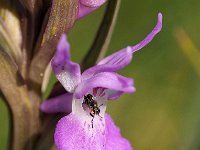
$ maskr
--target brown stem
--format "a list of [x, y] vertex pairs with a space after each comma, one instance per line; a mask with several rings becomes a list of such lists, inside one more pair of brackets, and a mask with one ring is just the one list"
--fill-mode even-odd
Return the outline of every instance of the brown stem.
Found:
[[21, 150], [26, 149], [27, 143], [27, 142], [30, 138], [30, 126], [32, 121], [31, 120], [33, 112], [32, 111], [30, 102], [28, 98], [28, 94], [24, 81], [17, 68], [14, 61], [1, 49], [0, 50], [0, 74], [1, 72], [0, 81], [0, 88], [4, 97], [5, 97], [10, 110], [11, 110], [11, 115], [12, 125], [10, 137], [11, 137], [10, 150]]

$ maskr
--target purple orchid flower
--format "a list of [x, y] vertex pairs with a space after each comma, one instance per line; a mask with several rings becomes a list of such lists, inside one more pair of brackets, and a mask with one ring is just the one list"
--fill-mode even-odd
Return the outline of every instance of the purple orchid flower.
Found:
[[116, 73], [116, 71], [128, 65], [132, 59], [132, 54], [147, 45], [162, 28], [162, 14], [158, 13], [158, 20], [157, 24], [151, 33], [142, 41], [136, 45], [127, 47], [105, 58], [92, 67], [81, 73], [79, 64], [72, 62], [70, 58], [70, 47], [65, 35], [62, 36], [57, 48], [57, 51], [51, 62], [53, 70], [57, 78], [68, 92], [65, 94], [44, 102], [41, 106], [42, 111], [47, 113], [64, 112], [71, 113], [65, 117], [61, 118], [57, 125], [55, 132], [55, 143], [58, 150], [80, 150], [82, 149], [87, 150], [91, 149], [98, 150], [131, 150], [132, 148], [129, 142], [121, 136], [119, 128], [114, 123], [110, 116], [105, 113], [107, 101], [116, 99], [125, 92], [129, 93], [133, 93], [135, 90], [132, 79], [124, 77]]
[[106, 0], [79, 0], [79, 10], [78, 14], [77, 19], [79, 19], [87, 15], [98, 8], [106, 2]]

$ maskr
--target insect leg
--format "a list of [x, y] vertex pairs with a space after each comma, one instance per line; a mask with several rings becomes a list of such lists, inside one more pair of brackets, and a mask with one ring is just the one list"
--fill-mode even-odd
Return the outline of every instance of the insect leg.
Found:
[[99, 117], [102, 118], [103, 118], [103, 117], [98, 114]]
[[93, 127], [93, 119], [94, 119], [93, 117], [91, 121], [92, 125], [92, 129]]
[[92, 129], [93, 127], [93, 123], [94, 115], [91, 111], [90, 114], [92, 117], [91, 124], [92, 122]]

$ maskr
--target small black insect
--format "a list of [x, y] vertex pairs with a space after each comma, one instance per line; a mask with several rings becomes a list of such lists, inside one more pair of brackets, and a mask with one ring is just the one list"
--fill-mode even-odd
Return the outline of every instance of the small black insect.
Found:
[[96, 100], [95, 102], [94, 96], [90, 95], [92, 94], [86, 94], [88, 95], [84, 96], [83, 104], [87, 105], [90, 110], [90, 114], [93, 118], [92, 119], [92, 129], [93, 127], [93, 120], [95, 115], [97, 115], [101, 118], [103, 118], [99, 115], [100, 113], [100, 108], [98, 108], [103, 105], [102, 103], [99, 107], [98, 105]]

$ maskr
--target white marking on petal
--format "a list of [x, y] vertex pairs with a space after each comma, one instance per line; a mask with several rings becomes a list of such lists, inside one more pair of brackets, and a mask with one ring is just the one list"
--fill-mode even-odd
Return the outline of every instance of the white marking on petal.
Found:
[[64, 71], [63, 71], [56, 75], [57, 78], [62, 84], [66, 90], [72, 93], [74, 91], [76, 84], [74, 81], [75, 80], [71, 78], [74, 78], [70, 76], [70, 74]]
[[[75, 116], [76, 114], [78, 119], [79, 118], [81, 123], [82, 123], [83, 128], [90, 138], [91, 145], [92, 144], [97, 143], [99, 142], [95, 142], [95, 138], [93, 137], [100, 136], [105, 136], [105, 117], [104, 119], [106, 109], [107, 101], [107, 96], [104, 91], [100, 87], [97, 91], [97, 95], [94, 97], [97, 102], [98, 105], [100, 110], [99, 116], [95, 114], [94, 117], [94, 118], [90, 115], [90, 111], [89, 107], [87, 110], [88, 105], [83, 105], [83, 102], [84, 98], [80, 99], [75, 99], [74, 97], [72, 104], [72, 112]], [[92, 94], [93, 96], [92, 92], [85, 94]], [[104, 143], [100, 143], [104, 145], [106, 144]], [[93, 124], [92, 122], [93, 119]], [[102, 95], [104, 96], [101, 96]], [[97, 134], [99, 135], [96, 135]]]

